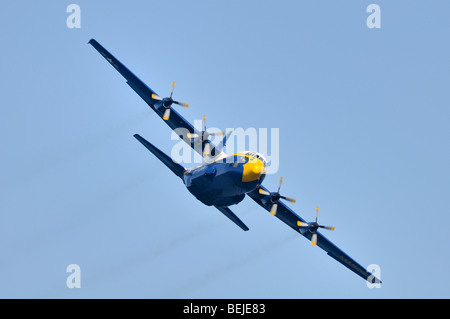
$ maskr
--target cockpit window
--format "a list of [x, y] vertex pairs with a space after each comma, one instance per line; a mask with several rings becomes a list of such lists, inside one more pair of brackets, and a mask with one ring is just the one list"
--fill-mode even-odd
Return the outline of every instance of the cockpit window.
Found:
[[237, 156], [237, 161], [240, 163], [244, 164], [248, 162], [249, 158], [245, 156]]
[[252, 151], [247, 151], [243, 153], [247, 155], [250, 157], [255, 157], [259, 159], [265, 164], [267, 164], [267, 162], [264, 157], [260, 154]]
[[235, 154], [235, 155], [232, 156], [227, 158], [226, 160], [230, 162], [231, 159], [231, 163], [245, 164], [246, 163], [249, 161], [249, 157]]

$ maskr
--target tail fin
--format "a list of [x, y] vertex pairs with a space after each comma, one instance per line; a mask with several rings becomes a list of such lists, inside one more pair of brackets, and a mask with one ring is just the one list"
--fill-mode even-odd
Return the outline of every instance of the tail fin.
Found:
[[185, 168], [180, 165], [179, 164], [174, 162], [169, 156], [165, 154], [149, 142], [137, 134], [133, 136], [149, 150], [162, 162], [176, 175], [182, 179], [185, 171]]

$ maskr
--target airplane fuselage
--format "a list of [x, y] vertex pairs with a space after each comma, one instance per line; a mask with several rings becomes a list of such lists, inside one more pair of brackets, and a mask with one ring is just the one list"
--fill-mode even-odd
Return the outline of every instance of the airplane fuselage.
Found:
[[214, 162], [205, 164], [199, 167], [187, 170], [183, 176], [183, 180], [188, 190], [199, 200], [206, 205], [211, 206], [211, 205], [223, 207], [233, 205], [239, 203], [245, 198], [245, 194], [258, 188], [261, 184], [265, 177], [266, 168], [265, 167], [266, 163], [263, 157], [259, 154], [250, 152], [240, 153], [228, 156]]

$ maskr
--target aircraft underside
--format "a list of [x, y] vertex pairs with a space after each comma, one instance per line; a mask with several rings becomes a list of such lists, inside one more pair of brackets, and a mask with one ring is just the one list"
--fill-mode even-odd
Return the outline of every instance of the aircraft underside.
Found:
[[243, 164], [225, 163], [214, 163], [186, 172], [183, 179], [186, 186], [191, 193], [200, 201], [206, 205], [223, 207], [233, 205], [239, 203], [245, 198], [245, 194], [258, 188], [264, 179], [265, 175], [263, 174], [253, 181], [243, 182], [242, 179], [244, 169]]

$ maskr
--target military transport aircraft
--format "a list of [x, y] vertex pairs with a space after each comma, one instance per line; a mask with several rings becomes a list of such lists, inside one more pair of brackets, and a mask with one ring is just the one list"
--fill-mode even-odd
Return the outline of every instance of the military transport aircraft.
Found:
[[[100, 44], [94, 38], [88, 42], [126, 79], [128, 84], [148, 105], [158, 115], [188, 144], [206, 160], [200, 167], [188, 169], [173, 161], [171, 157], [165, 154], [138, 134], [133, 136], [170, 169], [177, 176], [182, 180], [189, 191], [199, 200], [206, 205], [215, 207], [238, 226], [245, 231], [249, 230], [242, 220], [231, 211], [229, 206], [239, 203], [247, 196], [251, 198], [258, 204], [316, 245], [323, 249], [330, 256], [370, 283], [380, 283], [381, 281], [323, 236], [317, 229], [334, 230], [334, 227], [320, 225], [317, 220], [319, 208], [317, 207], [315, 221], [307, 222], [293, 211], [282, 201], [295, 202], [293, 198], [280, 195], [281, 177], [277, 191], [272, 192], [260, 184], [265, 179], [267, 162], [262, 155], [251, 151], [229, 155], [223, 154], [222, 149], [225, 144], [229, 134], [207, 132], [206, 121], [203, 116], [203, 128], [201, 132], [195, 128], [176, 111], [172, 108], [173, 104], [187, 108], [187, 104], [173, 99], [174, 83], [169, 97], [163, 98], [145, 84]], [[224, 136], [220, 144], [215, 146], [208, 137], [219, 134]]]

